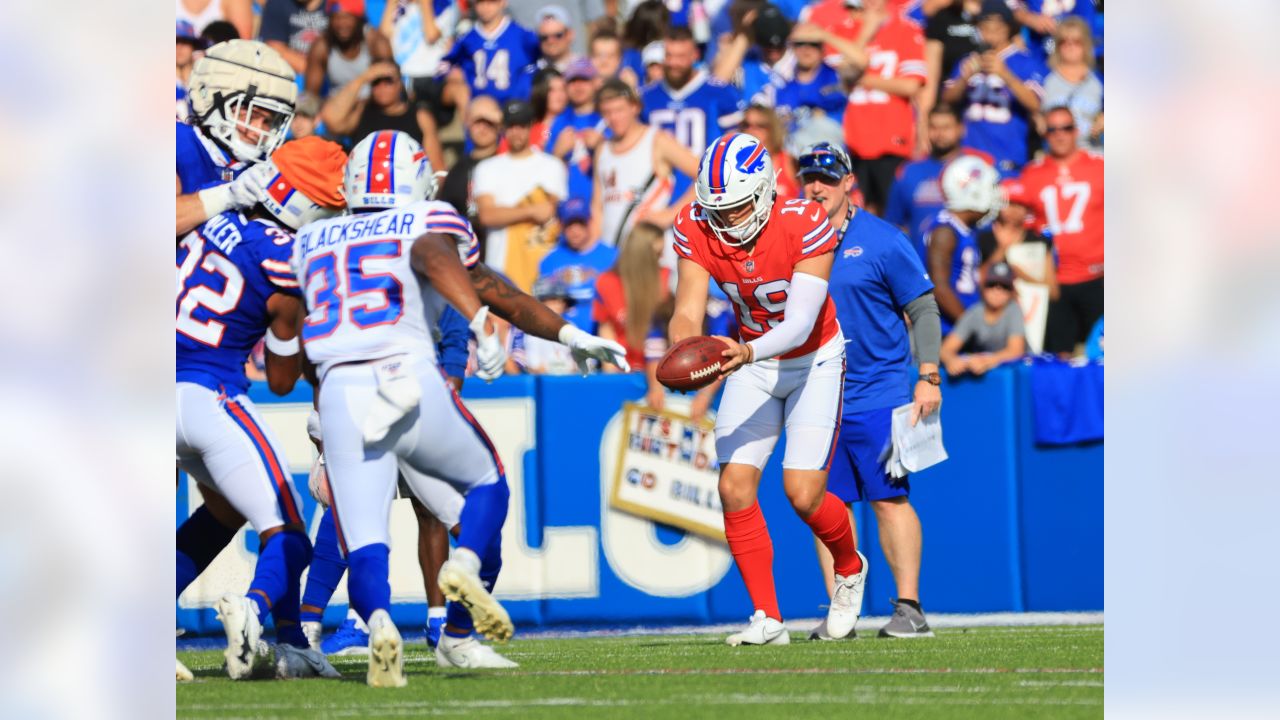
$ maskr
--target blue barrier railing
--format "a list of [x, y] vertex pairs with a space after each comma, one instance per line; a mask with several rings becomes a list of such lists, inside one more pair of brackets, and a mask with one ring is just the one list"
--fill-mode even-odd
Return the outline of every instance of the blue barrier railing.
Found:
[[[469, 381], [463, 395], [502, 453], [512, 488], [512, 507], [504, 537], [504, 571], [497, 590], [519, 626], [716, 622], [746, 619], [752, 608], [725, 546], [607, 508], [611, 453], [601, 452], [602, 443], [614, 448], [622, 403], [642, 398], [645, 389], [639, 376], [609, 375], [589, 377], [513, 377], [488, 384]], [[930, 612], [1097, 610], [1103, 608], [1103, 444], [1099, 442], [1050, 447], [1036, 444], [1029, 366], [1010, 365], [981, 377], [944, 383], [943, 433], [950, 460], [911, 477], [913, 500], [925, 532], [920, 599]], [[776, 580], [781, 608], [785, 616], [818, 616], [826, 600], [810, 531], [791, 511], [781, 486], [781, 446], [764, 472], [760, 496], [774, 543]], [[223, 592], [248, 586], [257, 541], [246, 531], [179, 600], [178, 623], [192, 632], [218, 630], [210, 605]], [[422, 579], [416, 565], [415, 526], [407, 506], [393, 511], [392, 583], [396, 622], [412, 625], [425, 622]], [[304, 384], [287, 397], [276, 398], [260, 385], [249, 393], [285, 445], [296, 481], [304, 488], [311, 458], [304, 423], [312, 395]], [[891, 614], [895, 587], [879, 545], [873, 511], [862, 504], [855, 508], [860, 546], [871, 561], [863, 614]], [[194, 505], [186, 478], [178, 485], [177, 516], [180, 523]], [[337, 623], [347, 608], [343, 586], [326, 614], [326, 622]], [[313, 532], [321, 510], [306, 496], [304, 512]]]

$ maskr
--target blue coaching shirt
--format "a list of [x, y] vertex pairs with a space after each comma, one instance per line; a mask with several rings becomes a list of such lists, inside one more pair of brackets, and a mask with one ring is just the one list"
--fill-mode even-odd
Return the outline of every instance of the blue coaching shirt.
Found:
[[290, 268], [294, 236], [274, 224], [260, 220], [248, 220], [239, 213], [225, 212], [207, 221], [183, 239], [177, 249], [177, 282], [176, 359], [177, 381], [196, 383], [216, 391], [222, 386], [230, 396], [248, 391], [244, 366], [250, 351], [264, 335], [271, 321], [266, 302], [275, 293], [300, 295], [298, 280]]
[[531, 94], [533, 77], [536, 71], [536, 62], [540, 56], [539, 38], [536, 34], [505, 17], [493, 35], [486, 35], [478, 25], [457, 41], [442, 62], [462, 69], [473, 96], [490, 95], [501, 105], [511, 99], [528, 100]]
[[[1028, 110], [1014, 98], [1004, 81], [1000, 77], [979, 72], [969, 78], [964, 102], [965, 144], [989, 154], [996, 160], [995, 166], [1004, 178], [1015, 175], [1028, 159], [1027, 141], [1030, 118]], [[1025, 51], [1013, 45], [999, 53], [1010, 71], [1039, 96], [1043, 98], [1044, 65]], [[951, 85], [959, 81], [963, 66], [960, 62], [946, 84]]]
[[238, 161], [195, 126], [178, 120], [176, 124], [176, 173], [182, 184], [182, 193], [189, 194], [229, 182], [249, 167], [249, 164]]
[[829, 288], [846, 341], [846, 371], [844, 385], [843, 413], [847, 415], [901, 405], [911, 400], [910, 374], [913, 363], [908, 335], [903, 316], [906, 305], [934, 288], [917, 253], [905, 235], [892, 225], [863, 210], [857, 210], [835, 254]]

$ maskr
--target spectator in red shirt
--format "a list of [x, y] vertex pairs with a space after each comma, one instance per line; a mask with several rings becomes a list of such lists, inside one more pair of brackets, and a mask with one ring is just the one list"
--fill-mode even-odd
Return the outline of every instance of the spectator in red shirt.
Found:
[[1065, 356], [1073, 354], [1078, 343], [1084, 342], [1096, 322], [1103, 314], [1103, 282], [1104, 232], [1103, 228], [1104, 160], [1101, 156], [1078, 147], [1079, 132], [1070, 108], [1056, 106], [1045, 113], [1047, 155], [1026, 167], [1020, 179], [1035, 206], [1035, 211], [1052, 235], [1058, 256], [1059, 299], [1050, 304], [1044, 347], [1045, 351]]
[[[846, 0], [846, 15], [833, 30], [820, 27], [821, 38], [842, 56], [846, 70], [857, 76], [844, 115], [844, 135], [868, 209], [879, 216], [884, 208], [899, 165], [913, 153], [916, 143], [916, 122], [912, 99], [925, 84], [924, 39], [920, 27], [905, 21], [887, 8], [885, 0]], [[827, 5], [815, 7], [812, 17], [816, 23], [828, 16]], [[852, 31], [856, 38], [851, 41], [846, 37]], [[832, 14], [828, 22], [837, 18]]]
[[[615, 266], [597, 278], [593, 315], [600, 337], [617, 341], [626, 348], [628, 360], [635, 371], [644, 367], [648, 383], [647, 403], [656, 409], [663, 408], [664, 392], [655, 377], [657, 364], [666, 350], [667, 341], [664, 331], [672, 310], [673, 299], [670, 288], [670, 270], [659, 266], [664, 232], [656, 226], [643, 222], [638, 222], [621, 246]], [[614, 368], [606, 365], [605, 372], [617, 372]]]

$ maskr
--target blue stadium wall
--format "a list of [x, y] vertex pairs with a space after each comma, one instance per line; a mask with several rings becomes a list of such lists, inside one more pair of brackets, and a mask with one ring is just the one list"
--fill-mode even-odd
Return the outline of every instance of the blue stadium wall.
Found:
[[[607, 508], [622, 403], [644, 396], [642, 378], [615, 375], [590, 377], [511, 377], [489, 384], [469, 380], [463, 396], [498, 445], [512, 486], [512, 506], [504, 539], [504, 571], [497, 590], [518, 626], [663, 624], [738, 621], [749, 617], [751, 605], [725, 546]], [[922, 601], [929, 612], [1102, 610], [1103, 604], [1103, 443], [1042, 447], [1034, 442], [1029, 368], [1014, 364], [983, 377], [944, 384], [943, 427], [949, 461], [912, 477], [912, 500], [922, 520], [925, 540], [921, 587]], [[811, 534], [789, 507], [781, 487], [780, 453], [776, 450], [762, 480], [761, 501], [774, 542], [776, 583], [784, 616], [817, 617], [826, 599]], [[210, 606], [223, 591], [247, 588], [258, 543], [246, 530], [178, 601], [178, 624], [192, 632], [211, 632], [220, 628]], [[303, 425], [312, 400], [307, 386], [282, 399], [255, 385], [250, 395], [284, 444], [313, 537], [321, 511], [305, 490], [312, 452]], [[425, 596], [416, 558], [416, 525], [406, 500], [393, 507], [392, 583], [395, 621], [411, 627], [425, 622]], [[895, 587], [879, 545], [874, 515], [868, 506], [855, 507], [860, 547], [871, 559], [864, 609], [866, 616], [891, 614]], [[177, 491], [177, 520], [180, 524], [201, 500], [184, 476]], [[325, 615], [326, 624], [337, 624], [347, 610], [344, 582]]]

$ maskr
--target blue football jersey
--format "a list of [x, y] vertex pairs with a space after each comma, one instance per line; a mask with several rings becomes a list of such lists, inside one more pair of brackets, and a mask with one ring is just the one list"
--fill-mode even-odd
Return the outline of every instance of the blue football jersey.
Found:
[[[969, 307], [980, 300], [980, 294], [978, 270], [982, 260], [977, 240], [978, 236], [976, 229], [967, 226], [945, 209], [938, 212], [926, 225], [917, 248], [925, 267], [928, 268], [928, 243], [930, 235], [935, 228], [945, 225], [950, 227], [955, 233], [956, 243], [952, 259], [949, 284], [965, 308]], [[942, 319], [942, 329], [944, 336], [950, 331], [952, 324], [944, 315]]]
[[457, 41], [444, 59], [445, 63], [462, 69], [474, 96], [491, 95], [500, 104], [512, 99], [528, 100], [531, 94], [533, 77], [537, 69], [536, 63], [540, 56], [540, 47], [537, 35], [506, 17], [493, 34], [485, 34], [478, 25]]
[[844, 90], [837, 71], [824, 63], [819, 66], [819, 70], [812, 81], [804, 82], [794, 79], [785, 83], [777, 93], [775, 106], [780, 115], [795, 115], [800, 108], [820, 109], [838, 123], [843, 123], [843, 115], [848, 102], [848, 95]]
[[[1088, 26], [1093, 27], [1097, 12], [1093, 0], [1024, 0], [1020, 3], [1030, 12], [1049, 15], [1060, 22], [1070, 16], [1080, 17]], [[1053, 35], [1040, 33], [1028, 27], [1025, 31], [1030, 40], [1027, 44], [1028, 52], [1037, 60], [1043, 63], [1047, 62], [1054, 49]]]
[[[995, 159], [997, 169], [1004, 178], [1015, 175], [1028, 159], [1027, 139], [1031, 115], [1022, 104], [1016, 101], [1003, 80], [999, 76], [977, 72], [969, 78], [965, 99], [964, 116], [966, 125], [965, 144], [989, 154]], [[1011, 46], [1001, 54], [1010, 71], [1039, 96], [1043, 97], [1044, 66], [1025, 51]], [[958, 64], [947, 84], [958, 83], [963, 64]]]
[[580, 137], [583, 131], [593, 129], [599, 132], [607, 139], [612, 135], [598, 113], [593, 111], [580, 115], [573, 108], [568, 108], [555, 118], [552, 123], [550, 133], [552, 147], [544, 148], [548, 153], [552, 150], [560, 135], [565, 129], [572, 129], [575, 136], [575, 142], [567, 155], [561, 157], [568, 167], [568, 198], [581, 198], [590, 202], [593, 192], [593, 182], [594, 154], [587, 147]]
[[289, 268], [294, 236], [272, 223], [260, 220], [248, 220], [240, 213], [226, 212], [212, 218], [185, 237], [177, 248], [177, 328], [177, 381], [194, 382], [218, 391], [221, 386], [231, 396], [245, 391], [249, 385], [244, 372], [245, 360], [271, 323], [266, 300], [276, 292], [300, 295], [298, 280]]
[[176, 124], [176, 167], [177, 175], [182, 184], [182, 194], [188, 194], [229, 182], [250, 166], [249, 164], [238, 161], [195, 126], [179, 121]]
[[[655, 126], [670, 133], [697, 157], [701, 157], [708, 144], [739, 124], [748, 105], [739, 91], [702, 71], [696, 71], [690, 81], [681, 90], [674, 90], [662, 80], [644, 87], [641, 93], [642, 107], [641, 120]], [[681, 196], [692, 181], [677, 171], [673, 197]]]

